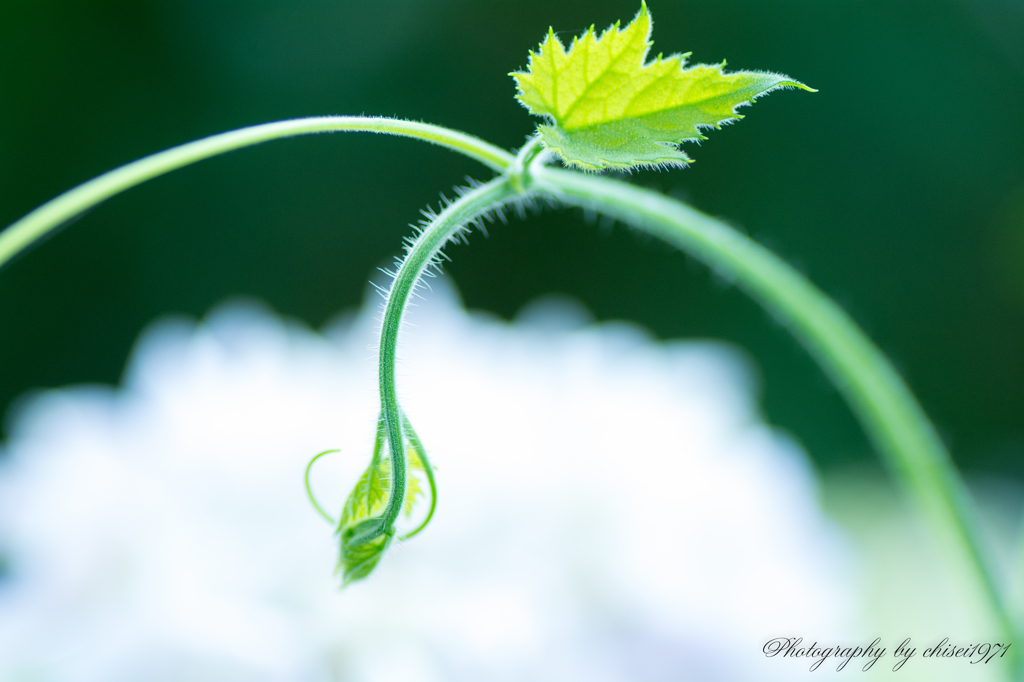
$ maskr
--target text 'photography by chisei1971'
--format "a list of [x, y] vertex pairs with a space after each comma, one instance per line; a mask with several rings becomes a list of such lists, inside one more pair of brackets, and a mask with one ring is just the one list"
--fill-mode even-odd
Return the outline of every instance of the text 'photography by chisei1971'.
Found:
[[854, 645], [820, 644], [817, 640], [807, 643], [803, 637], [780, 637], [767, 641], [762, 649], [765, 656], [769, 658], [811, 659], [810, 671], [816, 671], [830, 659], [835, 663], [837, 672], [846, 669], [853, 660], [863, 661], [860, 669], [865, 672], [873, 668], [878, 661], [888, 656], [893, 659], [892, 670], [897, 672], [911, 659], [919, 655], [923, 659], [955, 659], [968, 660], [970, 665], [987, 664], [997, 658], [1002, 658], [1011, 647], [1011, 643], [991, 642], [954, 643], [947, 637], [922, 649], [908, 637], [890, 650], [878, 636], [865, 646]]

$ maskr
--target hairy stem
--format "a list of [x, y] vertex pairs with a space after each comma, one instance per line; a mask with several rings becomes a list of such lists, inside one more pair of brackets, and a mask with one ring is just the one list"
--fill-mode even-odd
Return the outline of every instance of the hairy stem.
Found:
[[763, 247], [719, 221], [661, 195], [622, 182], [536, 165], [530, 170], [535, 189], [547, 191], [563, 203], [584, 207], [612, 216], [667, 241], [729, 276], [787, 325], [790, 330], [812, 354], [844, 396], [888, 466], [911, 493], [941, 537], [959, 550], [975, 579], [1006, 642], [1011, 641], [1014, 629], [994, 576], [991, 562], [981, 545], [971, 502], [950, 458], [930, 422], [894, 368], [845, 312], [801, 275]]
[[403, 439], [402, 418], [395, 387], [395, 362], [398, 336], [405, 306], [418, 281], [443, 246], [469, 222], [516, 197], [517, 191], [510, 176], [504, 175], [466, 193], [449, 205], [427, 225], [411, 246], [400, 266], [390, 289], [382, 323], [379, 357], [379, 378], [381, 405], [387, 430], [392, 469], [391, 486], [388, 504], [382, 516], [383, 526], [390, 532], [401, 510], [406, 490], [406, 459]]
[[287, 120], [244, 128], [208, 137], [154, 154], [108, 172], [62, 194], [41, 206], [0, 232], [0, 268], [17, 254], [64, 223], [111, 197], [148, 180], [199, 161], [238, 149], [277, 139], [327, 132], [371, 132], [417, 138], [460, 152], [500, 172], [504, 171], [515, 159], [507, 152], [473, 136], [434, 125], [386, 118], [333, 116]]

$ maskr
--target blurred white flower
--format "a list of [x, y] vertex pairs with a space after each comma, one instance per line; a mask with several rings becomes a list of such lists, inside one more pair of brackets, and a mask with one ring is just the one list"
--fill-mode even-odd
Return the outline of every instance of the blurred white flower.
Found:
[[312, 482], [323, 503], [337, 510], [369, 458], [378, 409], [374, 352], [377, 302], [320, 336], [253, 304], [225, 304], [199, 325], [177, 320], [158, 322], [141, 337], [121, 388], [74, 388], [41, 394], [19, 410], [0, 470], [0, 548], [9, 559], [9, 576], [0, 582], [0, 680], [104, 681], [549, 680], [612, 681], [786, 679], [795, 669], [760, 653], [768, 638], [808, 633], [823, 639], [850, 633], [851, 603], [842, 542], [818, 509], [816, 483], [805, 456], [792, 441], [759, 421], [749, 369], [740, 353], [716, 342], [656, 343], [626, 324], [582, 324], [582, 311], [559, 298], [533, 305], [515, 325], [463, 311], [443, 281], [409, 317], [399, 377], [401, 401], [436, 464], [440, 503], [432, 525], [415, 539], [394, 548], [370, 578], [339, 592], [333, 529], [310, 508], [301, 481], [309, 457], [330, 447], [342, 450], [315, 463]]

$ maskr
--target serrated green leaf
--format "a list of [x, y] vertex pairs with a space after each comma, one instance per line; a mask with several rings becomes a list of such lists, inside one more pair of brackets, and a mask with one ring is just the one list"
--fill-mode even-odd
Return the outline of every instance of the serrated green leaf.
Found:
[[[339, 569], [342, 573], [343, 585], [366, 577], [377, 565], [391, 542], [393, 536], [383, 531], [378, 521], [390, 498], [391, 472], [391, 458], [383, 457], [372, 462], [357, 482], [344, 505], [338, 526], [340, 541]], [[413, 472], [425, 470], [423, 464], [414, 448], [407, 451], [408, 470], [410, 474], [406, 478], [406, 493], [403, 502], [403, 510], [407, 515], [411, 515], [415, 501], [424, 494], [422, 485]]]
[[650, 45], [651, 16], [644, 3], [636, 17], [624, 30], [616, 23], [597, 37], [593, 26], [566, 49], [551, 28], [537, 52], [530, 52], [528, 72], [512, 72], [518, 86], [517, 98], [531, 113], [547, 117], [550, 124], [537, 127], [545, 147], [555, 150], [568, 165], [591, 170], [645, 166], [682, 166], [692, 160], [675, 145], [686, 140], [705, 139], [699, 131], [741, 118], [735, 109], [776, 88], [793, 87], [814, 90], [784, 75], [760, 72], [724, 72], [721, 65], [686, 65], [686, 53], [657, 58], [645, 64]]

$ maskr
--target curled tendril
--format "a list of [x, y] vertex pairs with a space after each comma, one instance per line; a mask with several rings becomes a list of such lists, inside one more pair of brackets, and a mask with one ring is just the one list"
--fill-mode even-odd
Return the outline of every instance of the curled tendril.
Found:
[[337, 521], [332, 518], [321, 506], [315, 498], [310, 485], [310, 473], [314, 462], [325, 455], [340, 452], [340, 450], [334, 449], [324, 451], [314, 456], [307, 465], [304, 478], [305, 488], [308, 498], [315, 509], [326, 521], [332, 525], [337, 525]]
[[405, 540], [413, 537], [425, 529], [433, 517], [436, 506], [437, 499], [436, 484], [433, 472], [433, 468], [428, 459], [423, 445], [407, 417], [403, 417], [404, 427], [410, 444], [419, 459], [428, 482], [430, 490], [430, 505], [426, 517], [416, 529], [404, 535], [400, 539]]

